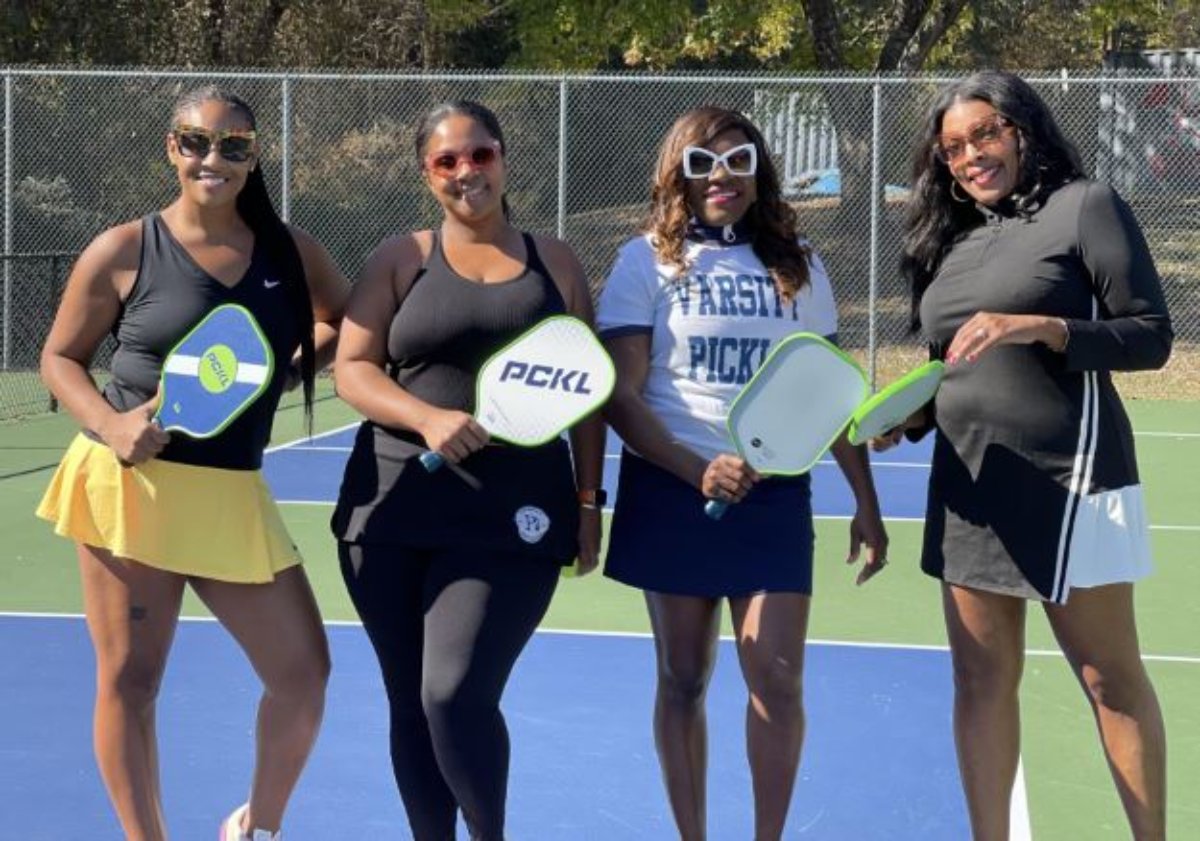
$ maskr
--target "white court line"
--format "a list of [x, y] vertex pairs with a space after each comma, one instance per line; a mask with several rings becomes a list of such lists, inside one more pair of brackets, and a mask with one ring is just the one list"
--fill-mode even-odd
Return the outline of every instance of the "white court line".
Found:
[[[932, 466], [928, 463], [922, 462], [892, 461], [873, 461], [871, 463], [871, 467], [894, 467], [909, 468], [928, 469]], [[818, 462], [819, 465], [828, 466], [836, 466], [836, 461], [829, 459], [823, 459]], [[605, 459], [618, 460], [621, 458], [621, 454], [605, 453]]]
[[[332, 499], [275, 499], [275, 505], [313, 505], [331, 507], [337, 504]], [[1200, 531], [1200, 525], [1151, 525], [1150, 531]], [[925, 517], [883, 517], [883, 523], [925, 523]], [[844, 513], [829, 513], [829, 515], [814, 515], [813, 519], [833, 519], [833, 521], [847, 521], [853, 517]], [[612, 513], [612, 505], [605, 507], [605, 513]]]
[[[1194, 532], [1200, 531], [1200, 525], [1152, 525], [1148, 526], [1151, 531], [1171, 531]], [[917, 517], [905, 517], [883, 516], [884, 522], [922, 523], [925, 519]], [[815, 520], [847, 521], [853, 518], [848, 515], [814, 515]]]
[[[1023, 764], [1019, 762], [1010, 808], [1010, 840], [1015, 841], [1028, 841], [1032, 840]], [[652, 634], [635, 632], [611, 632], [553, 629], [538, 629], [538, 634], [609, 637], [650, 638]], [[84, 619], [83, 615], [24, 612], [0, 612], [0, 617], [48, 619]], [[832, 646], [851, 645], [858, 647], [877, 647], [868, 643], [846, 643], [827, 641], [809, 640], [811, 644]], [[922, 650], [940, 650], [935, 646], [903, 646], [896, 643], [878, 647], [895, 649], [912, 648]], [[334, 627], [361, 626], [360, 622], [326, 620], [323, 625]], [[180, 622], [199, 622], [212, 623], [217, 621], [211, 617], [180, 617]]]
[[1010, 805], [1010, 841], [1032, 841], [1032, 832], [1023, 762], [1019, 756]]
[[[316, 500], [282, 499], [275, 502], [279, 505], [314, 506], [333, 507], [337, 502], [330, 500]], [[1200, 532], [1200, 526], [1186, 525], [1150, 525], [1149, 530], [1157, 531]], [[883, 516], [884, 523], [923, 523], [925, 519], [918, 517], [907, 517]], [[849, 515], [814, 515], [814, 520], [821, 521], [849, 521], [853, 517]], [[612, 506], [606, 506], [603, 511], [611, 515], [613, 511]]]
[[1143, 432], [1135, 431], [1134, 433], [1135, 437], [1154, 437], [1177, 438], [1200, 438], [1200, 433], [1188, 432], [1152, 431], [1147, 431]]
[[267, 448], [263, 454], [268, 454], [277, 452], [288, 449], [296, 448], [305, 443], [319, 440], [323, 438], [334, 436], [350, 429], [357, 428], [361, 423], [357, 421], [328, 431], [320, 433], [310, 437], [306, 436], [272, 447]]
[[[895, 461], [877, 460], [871, 460], [870, 465], [872, 468], [881, 467], [915, 468], [929, 470], [932, 464], [925, 462]], [[837, 466], [837, 461], [830, 459], [821, 459], [818, 464], [824, 466]]]
[[[949, 646], [942, 644], [919, 644], [857, 641], [808, 638], [806, 644], [815, 646], [944, 652], [949, 653]], [[538, 628], [535, 633], [547, 635], [582, 636], [652, 639], [652, 633], [641, 631], [611, 631], [553, 628]], [[85, 620], [85, 616], [80, 613], [62, 613], [27, 611], [0, 611], [0, 618], [67, 620]], [[1200, 665], [1200, 656], [1143, 654], [1141, 659], [1146, 662], [1159, 662], [1189, 665]], [[1063, 658], [1060, 650], [1026, 649], [1025, 654], [1030, 656]], [[330, 627], [362, 627], [359, 620], [323, 620], [323, 625]], [[179, 616], [181, 622], [211, 623], [218, 621], [210, 616]], [[732, 641], [733, 636], [721, 635], [721, 640]]]

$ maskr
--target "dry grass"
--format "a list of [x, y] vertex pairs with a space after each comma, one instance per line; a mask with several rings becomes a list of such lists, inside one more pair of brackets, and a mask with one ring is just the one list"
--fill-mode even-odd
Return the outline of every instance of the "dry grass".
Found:
[[1114, 373], [1114, 381], [1122, 397], [1129, 399], [1161, 399], [1191, 401], [1200, 400], [1200, 344], [1192, 342], [1181, 343], [1177, 341], [1168, 364], [1158, 372]]
[[[1161, 275], [1178, 336], [1170, 362], [1160, 371], [1113, 374], [1118, 390], [1125, 399], [1200, 400], [1200, 281], [1195, 275], [1195, 255], [1200, 253], [1200, 230], [1181, 218], [1163, 220], [1161, 206], [1151, 203], [1134, 207], [1143, 224]], [[866, 292], [868, 219], [850, 225], [839, 214], [839, 198], [817, 198], [795, 203], [802, 228], [820, 252], [834, 280], [838, 299], [842, 338], [847, 345], [864, 345], [869, 317]], [[908, 330], [908, 297], [896, 272], [881, 269], [875, 319], [877, 332], [876, 383], [885, 384], [926, 360], [925, 350]], [[640, 228], [647, 207], [639, 204], [572, 215], [567, 239], [581, 244], [580, 253], [597, 294], [617, 248]], [[885, 268], [898, 265], [902, 202], [888, 200], [882, 213], [878, 265]], [[869, 367], [864, 349], [851, 349], [852, 353], [865, 368]]]
[[[1115, 385], [1124, 399], [1137, 400], [1157, 399], [1187, 401], [1200, 401], [1200, 345], [1193, 343], [1177, 343], [1168, 364], [1160, 371], [1118, 372], [1113, 375]], [[915, 367], [925, 362], [927, 358], [925, 349], [914, 344], [880, 347], [876, 357], [876, 384], [885, 385]], [[867, 368], [866, 352], [862, 348], [849, 351], [863, 367]]]

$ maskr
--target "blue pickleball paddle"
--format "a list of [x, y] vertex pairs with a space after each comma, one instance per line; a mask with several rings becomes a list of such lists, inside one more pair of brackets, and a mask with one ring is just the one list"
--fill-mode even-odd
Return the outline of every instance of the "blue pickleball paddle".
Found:
[[165, 431], [179, 431], [193, 438], [210, 438], [219, 434], [251, 405], [266, 389], [272, 378], [275, 363], [271, 346], [251, 313], [239, 304], [223, 304], [214, 309], [186, 334], [167, 356], [162, 369], [159, 392], [160, 402], [154, 419]]

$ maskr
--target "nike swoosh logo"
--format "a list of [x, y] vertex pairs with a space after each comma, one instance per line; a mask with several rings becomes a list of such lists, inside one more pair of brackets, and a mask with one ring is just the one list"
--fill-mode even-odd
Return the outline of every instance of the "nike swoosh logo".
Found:
[[281, 281], [276, 280], [274, 281], [265, 279], [263, 282], [264, 288], [269, 289], [275, 288], [276, 286], [280, 285]]

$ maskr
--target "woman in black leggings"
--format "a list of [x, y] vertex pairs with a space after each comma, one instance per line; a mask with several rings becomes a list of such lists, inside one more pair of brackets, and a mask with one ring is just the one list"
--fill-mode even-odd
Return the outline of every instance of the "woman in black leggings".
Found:
[[[454, 839], [457, 810], [461, 810], [474, 840], [502, 840], [510, 745], [499, 702], [512, 666], [548, 607], [562, 567], [576, 558], [580, 573], [596, 566], [600, 537], [599, 490], [604, 426], [595, 418], [574, 428], [570, 450], [562, 439], [530, 449], [493, 445], [472, 415], [476, 374], [486, 359], [530, 326], [553, 314], [569, 313], [592, 322], [591, 303], [582, 268], [563, 242], [521, 232], [508, 221], [503, 137], [494, 115], [478, 103], [458, 102], [438, 107], [426, 117], [416, 136], [423, 177], [445, 213], [440, 229], [393, 237], [380, 245], [370, 258], [348, 307], [336, 364], [338, 393], [367, 418], [356, 439], [333, 518], [343, 576], [380, 661], [391, 709], [391, 752], [396, 778], [416, 841]], [[442, 454], [453, 468], [427, 474], [416, 457], [428, 449]]]

